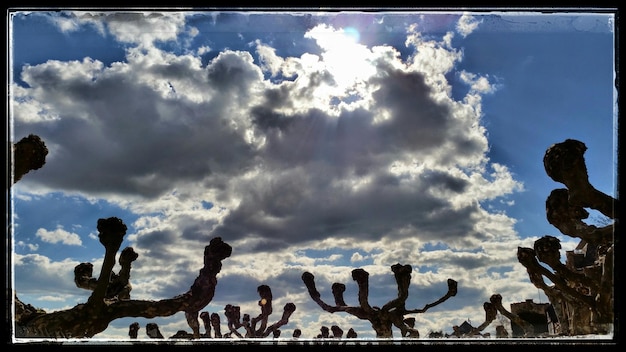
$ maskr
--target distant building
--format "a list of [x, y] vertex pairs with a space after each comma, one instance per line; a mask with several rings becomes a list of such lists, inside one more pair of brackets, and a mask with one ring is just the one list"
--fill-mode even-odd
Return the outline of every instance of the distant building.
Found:
[[[456, 337], [471, 336], [469, 335], [474, 329], [474, 328], [469, 322], [465, 321], [460, 325], [458, 327], [457, 325], [453, 326], [453, 332], [451, 335], [449, 334], [444, 335], [447, 337]], [[483, 336], [479, 333], [476, 334], [472, 336]]]
[[459, 332], [463, 335], [465, 335], [471, 332], [474, 328], [471, 324], [466, 321], [464, 321], [459, 327]]
[[570, 270], [582, 272], [584, 267], [594, 266], [595, 262], [598, 258], [598, 249], [596, 245], [590, 244], [585, 241], [586, 240], [581, 240], [575, 249], [571, 251], [566, 251], [566, 265]]
[[[557, 333], [558, 320], [553, 306], [549, 303], [534, 303], [532, 299], [528, 299], [524, 302], [514, 303], [511, 304], [511, 312], [529, 323], [533, 326], [533, 331], [535, 336], [546, 334], [553, 335]], [[511, 321], [512, 337], [524, 337], [524, 331], [522, 327]]]

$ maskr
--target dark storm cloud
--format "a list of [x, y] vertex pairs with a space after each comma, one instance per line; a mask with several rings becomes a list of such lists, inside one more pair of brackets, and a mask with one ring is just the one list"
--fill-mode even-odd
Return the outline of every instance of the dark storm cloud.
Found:
[[422, 74], [415, 72], [408, 73], [395, 70], [390, 70], [380, 74], [380, 78], [373, 79], [373, 83], [380, 87], [373, 95], [379, 106], [392, 110], [393, 118], [382, 124], [380, 131], [388, 145], [395, 145], [399, 148], [422, 149], [436, 148], [442, 144], [448, 135], [447, 128], [451, 124], [452, 116], [448, 106], [437, 103], [429, 96], [430, 87], [426, 85]]
[[233, 91], [240, 94], [247, 94], [250, 87], [250, 82], [261, 80], [262, 78], [260, 71], [257, 67], [251, 64], [252, 58], [248, 52], [242, 55], [234, 52], [223, 52], [218, 55], [210, 64], [207, 70], [209, 80], [208, 85], [219, 87], [219, 90], [224, 90], [228, 92]]
[[262, 130], [267, 130], [272, 128], [276, 128], [282, 130], [286, 128], [292, 120], [292, 119], [285, 116], [284, 114], [278, 113], [272, 110], [262, 106], [257, 106], [251, 110], [251, 114], [253, 122]]
[[203, 221], [193, 218], [189, 218], [188, 222], [181, 226], [182, 230], [181, 237], [186, 240], [196, 241], [199, 243], [206, 243], [208, 244], [212, 237], [211, 233], [213, 229], [217, 224], [216, 220]]
[[363, 173], [367, 170], [374, 170], [381, 165], [385, 165], [390, 161], [382, 149], [381, 142], [371, 124], [373, 118], [372, 113], [362, 109], [344, 112], [338, 117], [329, 116], [326, 112], [313, 108], [308, 110], [306, 114], [288, 115], [274, 113], [265, 109], [255, 108], [257, 124], [265, 127], [274, 126], [280, 126], [282, 133], [272, 130], [266, 132], [266, 144], [261, 152], [267, 162], [273, 167], [288, 168], [303, 165], [307, 165], [314, 168], [311, 172], [324, 172], [329, 178], [342, 177], [344, 172], [350, 170], [360, 170], [359, 173]]
[[[472, 216], [478, 210], [473, 206], [454, 210], [448, 202], [428, 193], [431, 188], [460, 194], [468, 188], [468, 181], [437, 171], [431, 171], [410, 182], [404, 182], [405, 176], [392, 174], [384, 171], [399, 153], [425, 153], [425, 149], [437, 149], [450, 140], [449, 127], [452, 122], [451, 112], [447, 106], [434, 102], [421, 74], [390, 70], [371, 82], [378, 87], [374, 94], [378, 106], [391, 110], [391, 118], [379, 124], [373, 124], [373, 112], [362, 109], [344, 111], [337, 118], [317, 109], [310, 109], [307, 113], [291, 116], [258, 106], [252, 112], [257, 126], [266, 132], [266, 142], [261, 152], [266, 162], [266, 172], [255, 179], [241, 184], [240, 189], [244, 201], [226, 217], [215, 233], [228, 238], [243, 238], [253, 236], [272, 239], [256, 249], [285, 245], [287, 238], [290, 243], [313, 241], [331, 237], [352, 237], [364, 240], [375, 240], [409, 225], [425, 239], [438, 237], [453, 239], [474, 235]], [[367, 178], [365, 185], [356, 190], [346, 185], [360, 176]], [[283, 100], [288, 95], [280, 95], [274, 102]]]
[[136, 250], [139, 252], [148, 251], [148, 253], [139, 253], [154, 258], [168, 261], [171, 260], [175, 260], [180, 257], [178, 253], [174, 253], [170, 250], [173, 248], [172, 244], [177, 242], [178, 234], [170, 230], [155, 230], [139, 235], [135, 243]]
[[461, 193], [469, 186], [469, 182], [463, 179], [455, 177], [443, 172], [433, 171], [428, 171], [419, 176], [423, 181], [429, 183], [433, 186], [441, 186], [445, 189], [450, 190], [456, 193]]
[[274, 245], [286, 245], [286, 241], [293, 243], [321, 240], [334, 237], [361, 240], [375, 240], [396, 230], [410, 226], [425, 240], [451, 240], [460, 239], [466, 236], [477, 236], [472, 227], [471, 217], [478, 210], [474, 207], [470, 207], [454, 210], [444, 201], [429, 195], [426, 191], [431, 185], [424, 183], [402, 184], [392, 175], [380, 175], [359, 190], [319, 183], [313, 175], [289, 174], [282, 176], [275, 175], [262, 184], [256, 183], [250, 190], [242, 205], [229, 214], [221, 225], [215, 229], [215, 234], [228, 238], [238, 239], [253, 236], [271, 239]]
[[[62, 77], [61, 71], [64, 67], [50, 64], [24, 68], [23, 77], [41, 98], [50, 102], [58, 113], [58, 121], [16, 125], [16, 134], [37, 133], [55, 149], [49, 155], [45, 173], [32, 177], [33, 181], [46, 183], [57, 189], [69, 189], [100, 193], [114, 192], [130, 194], [139, 194], [150, 197], [157, 196], [168, 190], [179, 181], [199, 180], [211, 174], [231, 173], [246, 169], [251, 159], [252, 151], [239, 132], [234, 131], [228, 124], [229, 116], [219, 113], [225, 106], [221, 98], [204, 103], [197, 103], [165, 98], [151, 87], [133, 83], [133, 75], [93, 72], [94, 79], [80, 74], [68, 79]], [[215, 65], [230, 72], [237, 81], [223, 80], [229, 88], [217, 86], [217, 81], [203, 83], [206, 90], [234, 90], [239, 94], [245, 94], [249, 80], [259, 79], [253, 70], [245, 69], [238, 56], [226, 56], [215, 59]], [[153, 68], [153, 72], [161, 73], [162, 69]], [[182, 66], [177, 66], [176, 72], [184, 70]], [[168, 70], [165, 79], [174, 74]], [[211, 72], [218, 70], [208, 66]], [[194, 75], [188, 70], [187, 76]]]

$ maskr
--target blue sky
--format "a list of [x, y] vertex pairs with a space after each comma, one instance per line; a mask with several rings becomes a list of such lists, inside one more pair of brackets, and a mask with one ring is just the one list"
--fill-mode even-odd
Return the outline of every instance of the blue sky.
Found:
[[[301, 328], [304, 337], [315, 337], [322, 325], [356, 329], [360, 337], [375, 337], [368, 323], [346, 314], [324, 312], [310, 298], [299, 276], [306, 270], [314, 274], [322, 297], [332, 303], [331, 283], [346, 283], [346, 303], [357, 304], [356, 285], [350, 277], [352, 269], [363, 268], [370, 273], [370, 303], [381, 305], [397, 296], [390, 266], [397, 263], [413, 265], [412, 283], [407, 308], [420, 308], [445, 294], [448, 277], [459, 282], [459, 295], [415, 318], [422, 337], [432, 331], [450, 332], [466, 319], [478, 326], [484, 319], [482, 303], [498, 292], [506, 305], [530, 298], [544, 303], [548, 299], [531, 284], [516, 257], [517, 246], [531, 247], [535, 239], [548, 234], [561, 238], [563, 251], [573, 249], [578, 241], [562, 235], [545, 220], [544, 202], [552, 189], [565, 187], [550, 180], [543, 170], [542, 157], [548, 146], [572, 137], [587, 144], [586, 160], [592, 185], [615, 197], [616, 163], [616, 105], [613, 13], [605, 12], [410, 11], [276, 12], [118, 11], [101, 12], [69, 11], [10, 11], [10, 139], [14, 142], [32, 133], [41, 136], [49, 150], [45, 166], [24, 176], [12, 189], [13, 222], [12, 263], [14, 286], [21, 300], [52, 312], [86, 301], [90, 293], [74, 286], [73, 267], [90, 261], [98, 274], [104, 251], [97, 239], [97, 219], [119, 216], [129, 228], [122, 247], [132, 246], [139, 255], [131, 273], [132, 299], [165, 299], [187, 291], [202, 264], [202, 248], [217, 235], [233, 246], [233, 255], [223, 262], [215, 297], [205, 310], [222, 314], [225, 304], [241, 305], [242, 313], [258, 314], [256, 287], [264, 283], [272, 288], [275, 308], [292, 301], [298, 307], [282, 334]], [[149, 319], [118, 319], [96, 338], [125, 339], [134, 320], [144, 328]], [[189, 328], [182, 313], [154, 320], [166, 337]], [[593, 213], [588, 222], [607, 221]], [[494, 332], [500, 318], [486, 330]]]

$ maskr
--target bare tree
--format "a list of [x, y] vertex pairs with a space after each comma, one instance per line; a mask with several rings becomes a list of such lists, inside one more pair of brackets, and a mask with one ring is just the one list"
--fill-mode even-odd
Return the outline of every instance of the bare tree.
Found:
[[[619, 214], [619, 204], [618, 200], [596, 189], [589, 181], [584, 156], [587, 147], [580, 141], [569, 139], [548, 148], [544, 157], [544, 167], [548, 176], [557, 182], [564, 184], [567, 188], [553, 190], [546, 201], [546, 219], [563, 234], [580, 240], [576, 250], [567, 253], [566, 265], [560, 262], [561, 245], [558, 238], [551, 236], [545, 236], [536, 241], [533, 248], [518, 247], [518, 261], [526, 267], [531, 282], [545, 293], [554, 307], [560, 324], [561, 334], [572, 335], [606, 333], [614, 319], [613, 307], [614, 267], [614, 240], [615, 224], [611, 223], [601, 227], [586, 224], [583, 220], [588, 218], [589, 213], [585, 208], [595, 209], [608, 218], [617, 220], [615, 214]], [[544, 277], [548, 279], [552, 284], [545, 283]]]
[[[258, 302], [262, 312], [257, 316], [252, 319], [249, 314], [245, 314], [241, 320], [240, 307], [229, 304], [225, 306], [225, 313], [228, 323], [229, 332], [227, 336], [234, 335], [238, 337], [255, 338], [266, 337], [273, 333], [276, 338], [280, 333], [279, 328], [287, 324], [290, 317], [296, 309], [295, 303], [287, 303], [284, 307], [282, 316], [277, 322], [268, 326], [269, 316], [273, 313], [272, 302], [272, 293], [270, 287], [266, 285], [260, 285], [257, 289], [261, 299]], [[246, 332], [244, 336], [236, 330], [243, 327]], [[257, 323], [260, 326], [257, 328]]]
[[352, 278], [357, 282], [359, 306], [348, 306], [345, 302], [343, 296], [345, 285], [340, 283], [333, 283], [332, 290], [336, 305], [330, 305], [324, 302], [316, 288], [313, 274], [306, 272], [302, 275], [302, 279], [305, 284], [312, 299], [324, 310], [331, 313], [344, 312], [370, 322], [378, 338], [393, 338], [392, 326], [398, 327], [403, 337], [419, 337], [418, 330], [408, 325], [404, 318], [406, 314], [422, 313], [456, 295], [457, 291], [457, 281], [448, 278], [448, 292], [438, 300], [419, 309], [406, 309], [405, 305], [408, 295], [412, 269], [410, 265], [395, 264], [390, 267], [394, 274], [398, 289], [398, 297], [385, 304], [382, 308], [370, 306], [368, 301], [369, 291], [369, 273], [362, 269], [353, 269]]
[[138, 322], [134, 322], [130, 324], [129, 329], [129, 335], [130, 339], [137, 339], [138, 335], [138, 332], [140, 327]]
[[184, 311], [195, 338], [199, 338], [198, 312], [212, 300], [217, 282], [217, 274], [220, 272], [223, 260], [231, 255], [232, 248], [218, 237], [212, 239], [204, 252], [204, 266], [188, 291], [173, 298], [156, 301], [146, 300], [131, 300], [128, 279], [130, 275], [130, 263], [138, 258], [131, 247], [127, 247], [120, 256], [121, 271], [118, 276], [111, 271], [115, 263], [115, 257], [126, 233], [126, 225], [118, 218], [113, 217], [106, 219], [99, 219], [97, 227], [101, 244], [105, 247], [105, 255], [99, 279], [90, 278], [92, 265], [88, 263], [81, 263], [75, 269], [75, 282], [78, 287], [93, 291], [86, 303], [80, 304], [70, 309], [49, 313], [40, 312], [16, 314], [16, 324], [20, 326], [18, 337], [45, 337], [90, 338], [106, 329], [111, 321], [124, 317], [136, 317], [153, 318], [159, 316], [171, 316], [178, 312]]
[[160, 331], [159, 326], [155, 323], [150, 323], [146, 324], [146, 335], [151, 338], [156, 339], [163, 339], [164, 337]]

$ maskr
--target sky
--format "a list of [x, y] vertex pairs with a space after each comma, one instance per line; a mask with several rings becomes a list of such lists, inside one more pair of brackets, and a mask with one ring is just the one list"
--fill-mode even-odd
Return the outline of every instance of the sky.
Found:
[[[408, 263], [413, 269], [407, 309], [421, 308], [446, 294], [448, 277], [458, 282], [458, 295], [424, 313], [413, 315], [422, 337], [433, 331], [452, 333], [452, 326], [468, 321], [476, 327], [486, 319], [482, 306], [493, 293], [502, 294], [504, 306], [529, 299], [542, 304], [549, 300], [529, 281], [525, 268], [516, 260], [517, 247], [532, 247], [535, 240], [547, 234], [561, 239], [562, 253], [577, 246], [578, 240], [563, 235], [545, 219], [545, 201], [551, 190], [565, 187], [546, 176], [542, 160], [548, 146], [569, 139], [581, 140], [588, 148], [585, 154], [590, 182], [600, 191], [616, 196], [616, 138], [617, 106], [614, 13], [599, 11], [520, 12], [491, 10], [317, 11], [227, 11], [157, 10], [55, 11], [9, 10], [9, 141], [15, 142], [31, 133], [41, 137], [49, 150], [44, 167], [27, 174], [12, 187], [10, 252], [13, 286], [22, 301], [50, 312], [85, 303], [91, 292], [75, 287], [72, 269], [81, 262], [92, 262], [97, 277], [104, 253], [96, 228], [98, 218], [118, 217], [129, 227], [120, 251], [130, 245], [139, 255], [131, 270], [132, 299], [165, 299], [187, 292], [202, 265], [203, 248], [218, 235], [234, 249], [224, 261], [213, 300], [203, 311], [220, 314], [225, 333], [224, 305], [240, 305], [242, 314], [259, 315], [257, 286], [270, 285], [274, 299], [270, 324], [279, 320], [284, 304], [294, 302], [296, 309], [280, 337], [290, 337], [296, 327], [308, 339], [319, 335], [321, 326], [354, 329], [363, 339], [376, 336], [369, 323], [345, 313], [327, 313], [311, 300], [300, 276], [306, 271], [313, 273], [322, 298], [332, 304], [331, 283], [344, 282], [346, 304], [357, 305], [357, 288], [350, 271], [359, 267], [370, 273], [370, 304], [380, 306], [398, 296], [391, 265]], [[169, 317], [117, 319], [96, 339], [127, 340], [129, 324], [139, 322], [143, 338], [147, 322], [157, 323], [166, 338], [189, 328], [182, 312]], [[509, 323], [500, 315], [485, 331], [495, 335], [495, 326]], [[588, 224], [606, 224], [608, 220], [592, 212]]]

